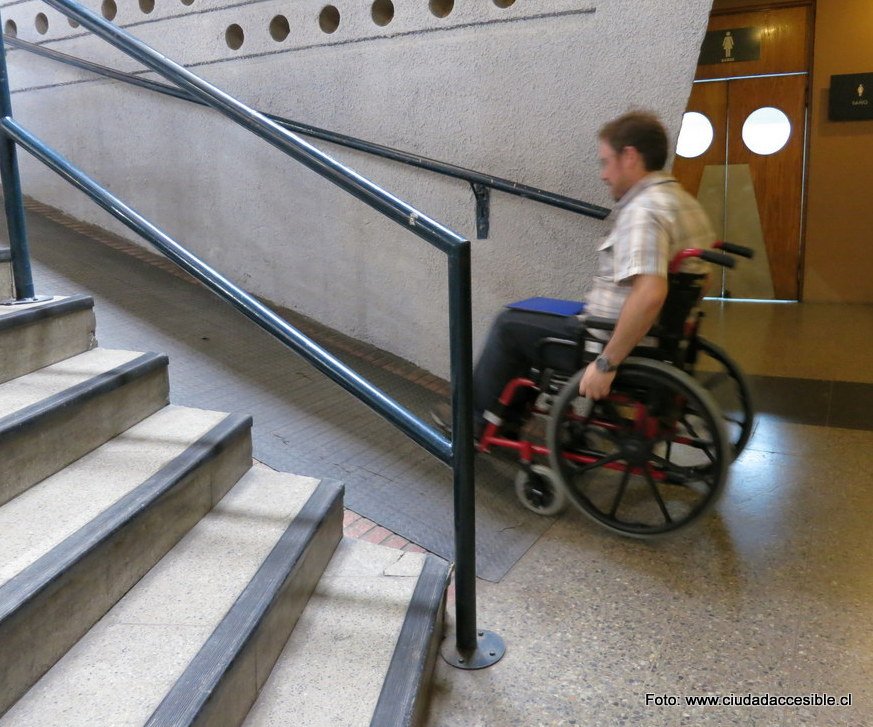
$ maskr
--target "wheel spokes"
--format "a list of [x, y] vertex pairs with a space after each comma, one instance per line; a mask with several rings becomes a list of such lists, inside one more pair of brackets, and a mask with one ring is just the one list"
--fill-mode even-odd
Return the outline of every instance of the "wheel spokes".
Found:
[[702, 451], [710, 461], [710, 463], [714, 463], [716, 459], [710, 450], [714, 445], [713, 441], [702, 438], [697, 432], [695, 428], [688, 419], [688, 414], [684, 414], [681, 419], [682, 423], [691, 436], [691, 438], [688, 442], [684, 442]]
[[[578, 400], [577, 380], [567, 386], [552, 412], [556, 420], [549, 433], [554, 469], [565, 481], [567, 495], [583, 512], [615, 532], [642, 537], [653, 536], [680, 528], [697, 518], [710, 507], [720, 493], [725, 473], [725, 451], [730, 452], [730, 437], [725, 437], [725, 425], [743, 427], [743, 412], [730, 407], [725, 418], [710, 394], [683, 372], [674, 373], [664, 364], [636, 359], [625, 364], [608, 399], [588, 404], [584, 414]], [[704, 376], [709, 386], [719, 386], [725, 391], [724, 375]]]
[[630, 476], [631, 473], [629, 468], [625, 470], [625, 471], [610, 513], [610, 517], [615, 518], [622, 499], [623, 499]]
[[673, 520], [668, 510], [667, 509], [656, 483], [651, 473], [649, 464], [645, 464], [643, 468], [646, 480], [663, 515], [667, 524], [672, 524]]

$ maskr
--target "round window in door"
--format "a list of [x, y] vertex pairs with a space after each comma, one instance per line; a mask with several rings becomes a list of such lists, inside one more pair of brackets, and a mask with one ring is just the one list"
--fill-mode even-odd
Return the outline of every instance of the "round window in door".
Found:
[[698, 157], [705, 153], [712, 143], [714, 136], [713, 126], [708, 117], [698, 112], [685, 112], [678, 139], [676, 153], [680, 156], [686, 158], [693, 158]]
[[760, 155], [770, 155], [776, 153], [784, 147], [790, 138], [792, 130], [790, 121], [785, 113], [775, 107], [763, 107], [756, 110], [749, 115], [743, 125], [742, 132], [742, 138], [747, 147], [753, 152]]

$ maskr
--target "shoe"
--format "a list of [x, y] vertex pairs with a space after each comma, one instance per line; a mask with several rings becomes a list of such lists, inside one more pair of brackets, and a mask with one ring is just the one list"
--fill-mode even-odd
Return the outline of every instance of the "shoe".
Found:
[[451, 438], [452, 430], [452, 411], [450, 406], [446, 403], [440, 402], [430, 412], [430, 418], [436, 426], [446, 437]]
[[[432, 421], [436, 426], [447, 438], [451, 439], [452, 435], [452, 410], [450, 405], [441, 402], [436, 405], [430, 411], [430, 417]], [[474, 443], [478, 443], [485, 423], [481, 421], [474, 425], [474, 429], [473, 433]]]

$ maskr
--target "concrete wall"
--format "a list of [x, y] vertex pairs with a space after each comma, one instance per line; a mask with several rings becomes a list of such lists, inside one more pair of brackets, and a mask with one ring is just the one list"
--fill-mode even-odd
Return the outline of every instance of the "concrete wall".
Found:
[[[162, 0], [146, 15], [150, 0], [119, 0], [115, 22], [168, 56], [256, 108], [597, 203], [612, 204], [598, 177], [594, 135], [602, 122], [634, 105], [655, 108], [676, 135], [688, 95], [711, 3], [694, 0], [620, 1], [616, 0], [433, 0], [430, 5], [452, 11], [441, 19], [430, 10], [428, 0], [394, 0], [394, 18], [384, 27], [373, 22], [370, 0], [334, 0], [341, 16], [337, 31], [327, 34], [318, 26], [323, 0], [265, 0], [231, 8], [231, 2]], [[106, 80], [16, 50], [8, 53], [16, 117], [185, 245], [250, 290], [391, 351], [442, 375], [448, 373], [446, 267], [442, 254], [211, 111]], [[605, 232], [604, 223], [504, 194], [492, 194], [490, 239], [473, 242], [474, 320], [477, 347], [495, 310], [504, 302], [536, 294], [579, 298], [587, 287], [593, 267], [595, 240]], [[321, 143], [328, 152], [464, 236], [475, 238], [474, 197], [466, 184]], [[138, 65], [70, 24], [44, 3], [6, 3], [2, 15], [16, 24], [18, 37], [128, 71]], [[23, 162], [25, 192], [79, 218], [134, 238], [88, 199], [30, 161]], [[271, 38], [269, 24], [279, 13], [287, 18], [290, 32], [282, 42]], [[242, 28], [245, 39], [238, 51], [228, 48], [225, 31], [234, 23]], [[34, 26], [40, 11], [49, 25], [43, 35]], [[100, 0], [85, 3], [99, 11]]]

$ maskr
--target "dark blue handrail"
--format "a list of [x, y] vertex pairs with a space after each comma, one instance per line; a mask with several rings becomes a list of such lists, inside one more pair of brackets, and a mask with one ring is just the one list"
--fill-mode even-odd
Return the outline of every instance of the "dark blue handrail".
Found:
[[[4, 193], [4, 201], [11, 252], [11, 261], [14, 286], [18, 300], [22, 302], [34, 299], [34, 292], [22, 197], [21, 184], [18, 166], [16, 144], [5, 135], [0, 142], [0, 176]], [[12, 116], [11, 98], [2, 36], [0, 36], [0, 115], [5, 118]]]
[[75, 19], [83, 26], [116, 48], [229, 118], [396, 222], [404, 226], [447, 254], [453, 247], [469, 245], [469, 241], [435, 221], [263, 115], [192, 73], [182, 66], [168, 59], [138, 39], [107, 21], [101, 16], [71, 0], [43, 0], [50, 6], [67, 16]]
[[[470, 243], [466, 240], [249, 107], [176, 64], [90, 10], [70, 0], [45, 0], [48, 4], [206, 104], [215, 109], [447, 254], [448, 268], [453, 436], [451, 442], [370, 384], [269, 309], [205, 264], [13, 120], [11, 109], [3, 43], [0, 37], [0, 105], [6, 99], [0, 126], [5, 144], [0, 144], [0, 168], [7, 197], [14, 197], [12, 213], [20, 218], [21, 226], [14, 234], [10, 223], [11, 255], [28, 259], [22, 203], [14, 153], [16, 143], [85, 193], [116, 218], [142, 236], [165, 255], [397, 427], [432, 454], [452, 467], [454, 480], [456, 580], [456, 649], [470, 661], [484, 667], [498, 661], [504, 651], [498, 636], [477, 629], [475, 582], [475, 503], [472, 425], [472, 353]], [[479, 641], [483, 634], [488, 638], [489, 649], [479, 649]], [[9, 185], [6, 172], [11, 171], [14, 177]]]
[[12, 119], [7, 117], [0, 119], [0, 125], [8, 137], [84, 193], [117, 219], [146, 239], [180, 267], [233, 305], [238, 310], [306, 359], [352, 394], [356, 395], [436, 457], [445, 462], [451, 462], [451, 443], [436, 431], [427, 425], [300, 332], [271, 310], [184, 248], [158, 228]]
[[[394, 148], [267, 113], [263, 115], [291, 131], [425, 170], [510, 194], [597, 219], [604, 219], [611, 209], [492, 175]], [[199, 104], [203, 102], [176, 87], [147, 79], [16, 38], [6, 36], [7, 45], [99, 75], [179, 99]]]

